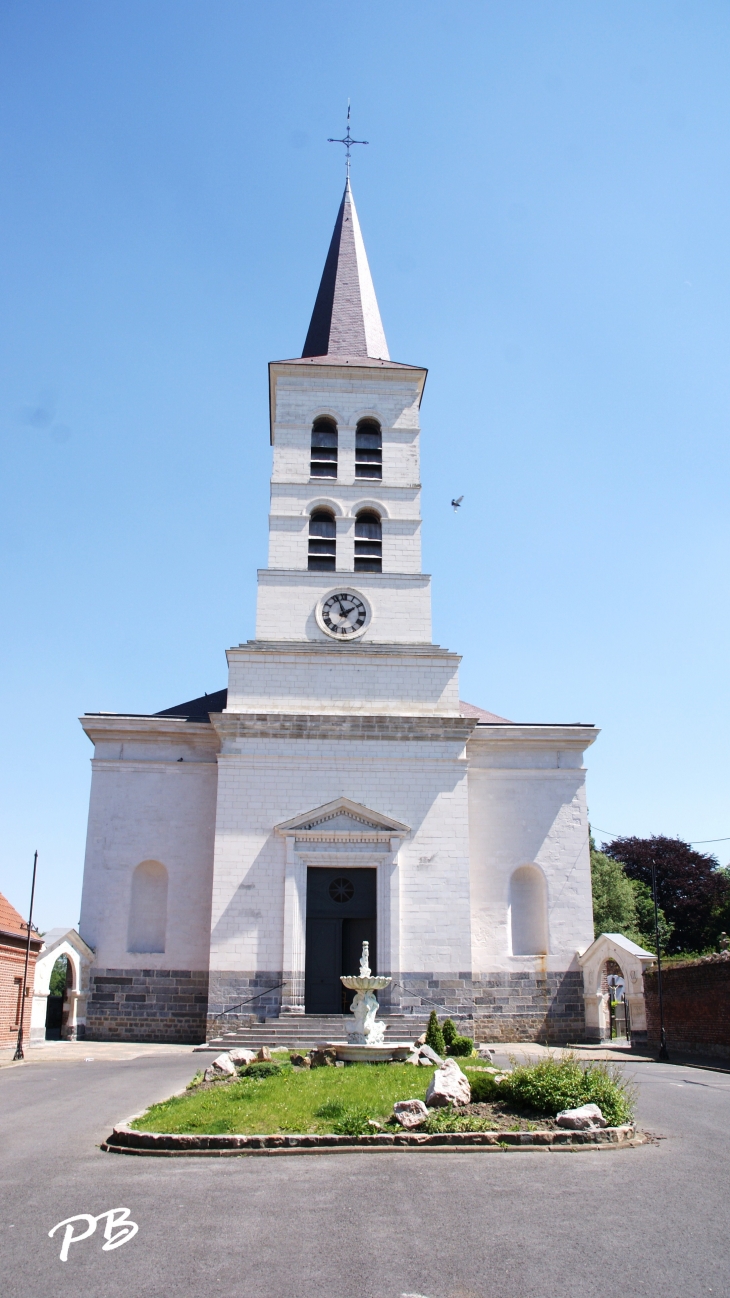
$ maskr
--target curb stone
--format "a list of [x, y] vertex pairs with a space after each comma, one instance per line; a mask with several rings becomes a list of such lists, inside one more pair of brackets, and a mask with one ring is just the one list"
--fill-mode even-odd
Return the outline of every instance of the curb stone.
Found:
[[243, 1156], [253, 1154], [286, 1154], [425, 1150], [429, 1151], [508, 1152], [513, 1151], [558, 1152], [595, 1151], [634, 1147], [647, 1143], [647, 1138], [632, 1125], [588, 1131], [571, 1131], [424, 1133], [412, 1132], [376, 1133], [359, 1137], [329, 1134], [290, 1134], [253, 1135], [231, 1134], [208, 1135], [176, 1134], [136, 1131], [130, 1125], [136, 1116], [117, 1125], [100, 1147], [103, 1152], [147, 1156]]

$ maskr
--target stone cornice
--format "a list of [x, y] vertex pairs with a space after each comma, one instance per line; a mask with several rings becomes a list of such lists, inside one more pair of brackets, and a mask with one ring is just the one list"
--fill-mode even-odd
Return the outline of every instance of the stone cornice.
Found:
[[547, 749], [558, 748], [584, 750], [594, 742], [600, 733], [600, 729], [592, 725], [570, 724], [563, 725], [495, 724], [479, 723], [470, 738], [470, 749], [497, 744], [502, 748], [506, 745], [518, 746], [522, 748]]
[[122, 742], [132, 741], [151, 742], [157, 740], [176, 741], [187, 745], [217, 749], [219, 745], [215, 730], [209, 723], [191, 722], [182, 717], [137, 716], [112, 714], [85, 714], [79, 718], [82, 727], [93, 744], [107, 740]]
[[340, 658], [345, 654], [350, 657], [360, 657], [364, 661], [378, 656], [402, 659], [411, 657], [421, 659], [427, 658], [450, 662], [456, 667], [461, 661], [461, 656], [440, 646], [425, 642], [403, 643], [391, 643], [374, 641], [346, 643], [328, 641], [285, 640], [281, 641], [252, 640], [227, 649], [227, 656], [240, 657], [265, 654], [272, 655], [308, 654], [318, 656], [327, 655]]

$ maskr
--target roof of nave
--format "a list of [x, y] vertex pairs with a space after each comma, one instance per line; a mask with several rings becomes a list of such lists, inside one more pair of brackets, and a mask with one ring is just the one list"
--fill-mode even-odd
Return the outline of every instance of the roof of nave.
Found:
[[153, 714], [162, 717], [180, 717], [192, 722], [210, 723], [209, 714], [221, 712], [226, 708], [227, 700], [227, 688], [210, 693]]
[[[208, 722], [210, 712], [218, 713], [225, 710], [227, 703], [227, 689], [223, 689], [211, 694], [207, 694], [153, 714], [158, 716], [184, 717], [187, 721]], [[515, 724], [502, 717], [460, 700], [460, 712], [463, 717], [476, 719], [479, 724]]]
[[476, 718], [479, 724], [506, 724], [510, 725], [514, 723], [504, 718], [464, 701], [460, 701], [459, 704], [461, 715], [468, 718]]

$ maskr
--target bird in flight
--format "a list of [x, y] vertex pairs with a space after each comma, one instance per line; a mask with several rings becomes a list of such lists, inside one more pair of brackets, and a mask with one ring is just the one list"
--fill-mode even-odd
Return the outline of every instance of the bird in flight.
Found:
[[464, 498], [462, 494], [460, 497], [451, 500], [451, 504], [455, 513], [459, 509]]

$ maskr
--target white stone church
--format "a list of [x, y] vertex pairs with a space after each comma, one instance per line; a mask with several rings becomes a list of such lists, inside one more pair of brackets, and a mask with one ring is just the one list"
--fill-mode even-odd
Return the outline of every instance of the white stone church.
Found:
[[269, 364], [272, 467], [268, 567], [259, 572], [256, 638], [228, 650], [228, 688], [154, 714], [87, 714], [81, 719], [94, 751], [80, 934], [94, 953], [86, 1028], [89, 1038], [198, 1041], [228, 1012], [269, 1016], [338, 1014], [348, 1009], [339, 975], [355, 971], [363, 938], [369, 939], [372, 968], [393, 978], [381, 1001], [390, 1013], [439, 1010], [473, 1018], [482, 1039], [580, 1040], [585, 1027], [579, 954], [594, 940], [583, 753], [599, 733], [591, 725], [517, 724], [459, 700], [459, 654], [431, 643], [430, 577], [421, 571], [419, 414], [427, 370], [390, 359], [349, 181], [339, 210], [302, 356]]

